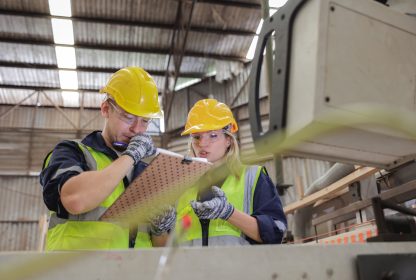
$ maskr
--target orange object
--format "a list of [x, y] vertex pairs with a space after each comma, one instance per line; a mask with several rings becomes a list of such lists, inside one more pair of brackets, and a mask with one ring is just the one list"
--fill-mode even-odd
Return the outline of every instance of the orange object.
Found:
[[192, 223], [192, 220], [190, 215], [188, 214], [187, 214], [183, 217], [182, 222], [182, 226], [184, 230], [185, 230], [189, 229]]
[[360, 243], [364, 243], [364, 234], [361, 232], [358, 234], [359, 240]]

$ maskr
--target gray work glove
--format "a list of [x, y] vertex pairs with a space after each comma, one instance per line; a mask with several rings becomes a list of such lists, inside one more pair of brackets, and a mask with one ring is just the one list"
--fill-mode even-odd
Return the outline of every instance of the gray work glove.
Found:
[[131, 138], [131, 139], [127, 148], [122, 154], [123, 155], [127, 155], [133, 158], [134, 162], [134, 164], [137, 164], [141, 159], [152, 155], [156, 153], [156, 148], [153, 143], [152, 139], [149, 135], [145, 134], [139, 134]]
[[191, 201], [191, 205], [196, 215], [201, 219], [215, 219], [219, 218], [224, 220], [228, 220], [231, 215], [233, 214], [234, 210], [234, 206], [228, 202], [224, 192], [217, 186], [212, 186], [212, 190], [214, 197], [210, 200], [202, 202], [195, 201]]
[[165, 209], [162, 213], [150, 219], [150, 231], [152, 235], [159, 236], [165, 233], [166, 233], [174, 228], [176, 220], [176, 210], [174, 207], [170, 206], [169, 207]]

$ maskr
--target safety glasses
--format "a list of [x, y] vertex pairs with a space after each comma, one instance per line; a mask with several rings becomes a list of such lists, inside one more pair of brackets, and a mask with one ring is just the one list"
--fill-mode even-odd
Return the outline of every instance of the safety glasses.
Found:
[[141, 126], [146, 127], [151, 123], [151, 119], [133, 115], [126, 112], [121, 108], [111, 99], [107, 99], [107, 100], [110, 105], [114, 110], [115, 111], [118, 118], [125, 123], [129, 125], [133, 125], [134, 124], [139, 123]]
[[198, 144], [205, 140], [205, 142], [210, 143], [214, 143], [220, 139], [224, 138], [224, 134], [225, 134], [224, 130], [219, 130], [217, 131], [213, 131], [201, 133], [190, 134], [190, 136], [192, 140], [193, 143]]

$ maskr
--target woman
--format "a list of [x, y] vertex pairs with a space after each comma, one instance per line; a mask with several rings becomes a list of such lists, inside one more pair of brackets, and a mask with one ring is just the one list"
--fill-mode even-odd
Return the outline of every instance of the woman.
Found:
[[[205, 158], [216, 166], [225, 165], [229, 172], [225, 180], [216, 186], [212, 186], [210, 195], [202, 195], [197, 186], [190, 189], [181, 196], [178, 202], [177, 211], [178, 217], [176, 226], [183, 224], [182, 218], [190, 215], [192, 222], [190, 227], [179, 239], [183, 245], [197, 246], [202, 244], [211, 246], [228, 245], [259, 244], [277, 244], [281, 243], [287, 224], [280, 200], [273, 183], [263, 167], [257, 166], [245, 166], [241, 164], [239, 157], [239, 146], [233, 133], [238, 132], [238, 127], [231, 111], [228, 106], [213, 99], [205, 99], [197, 102], [189, 112], [185, 128], [181, 135], [190, 135], [189, 149], [192, 156]], [[209, 223], [208, 230], [205, 224]]]

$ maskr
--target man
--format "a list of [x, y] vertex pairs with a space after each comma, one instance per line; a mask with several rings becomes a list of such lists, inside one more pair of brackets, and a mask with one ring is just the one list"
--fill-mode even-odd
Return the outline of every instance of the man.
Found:
[[[101, 249], [125, 249], [133, 246], [134, 237], [129, 230], [129, 226], [116, 223], [97, 221], [103, 212], [121, 195], [129, 184], [147, 165], [140, 160], [157, 152], [150, 136], [145, 133], [151, 118], [156, 118], [162, 116], [158, 101], [158, 93], [156, 85], [151, 76], [141, 68], [135, 67], [126, 67], [113, 74], [104, 88], [99, 91], [107, 95], [101, 105], [101, 114], [105, 121], [103, 132], [95, 131], [85, 137], [81, 142], [71, 141], [63, 141], [56, 146], [49, 157], [45, 161], [45, 167], [40, 176], [40, 181], [43, 188], [43, 196], [45, 204], [51, 212], [46, 242], [46, 250]], [[152, 220], [151, 227], [153, 245], [158, 246], [158, 239], [165, 240], [163, 236], [173, 227], [176, 213], [167, 210], [166, 215], [162, 215]], [[146, 236], [142, 232], [136, 242], [143, 240], [143, 244], [150, 244], [145, 240]]]

